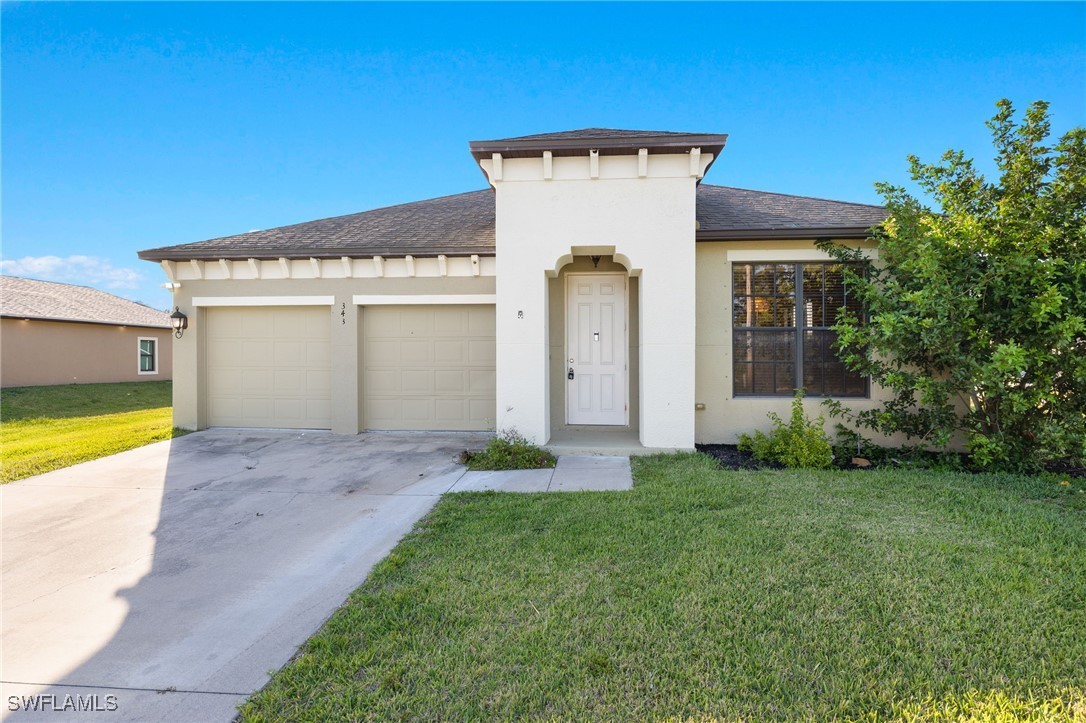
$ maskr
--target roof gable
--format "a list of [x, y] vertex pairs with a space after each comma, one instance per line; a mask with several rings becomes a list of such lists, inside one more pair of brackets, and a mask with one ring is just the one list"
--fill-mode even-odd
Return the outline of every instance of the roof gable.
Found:
[[532, 141], [576, 140], [625, 140], [664, 137], [701, 136], [712, 134], [668, 131], [634, 130], [603, 128], [586, 128], [574, 130], [520, 136], [487, 141], [476, 141], [480, 143], [486, 142], [491, 143], [501, 142], [510, 143]]
[[0, 276], [0, 316], [8, 317], [107, 324], [114, 325], [171, 328], [169, 315], [165, 312], [89, 287], [10, 276]]
[[477, 162], [497, 152], [508, 158], [540, 157], [545, 151], [557, 156], [586, 155], [590, 151], [596, 151], [602, 155], [636, 155], [642, 147], [650, 153], [687, 153], [694, 147], [717, 158], [727, 142], [727, 134], [687, 133], [667, 131], [652, 131], [597, 128], [584, 129], [491, 140], [470, 141], [468, 148]]

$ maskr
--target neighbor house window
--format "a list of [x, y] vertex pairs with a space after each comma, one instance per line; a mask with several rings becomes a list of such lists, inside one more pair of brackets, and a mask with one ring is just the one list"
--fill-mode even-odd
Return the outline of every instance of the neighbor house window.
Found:
[[733, 366], [735, 395], [791, 395], [801, 386], [809, 396], [865, 396], [868, 392], [867, 378], [847, 369], [834, 352], [835, 333], [831, 330], [842, 307], [860, 314], [859, 302], [846, 290], [842, 264], [821, 262], [798, 263], [733, 263]]
[[139, 363], [138, 370], [140, 374], [157, 374], [158, 370], [157, 359], [157, 340], [153, 338], [139, 338], [138, 343], [138, 359]]

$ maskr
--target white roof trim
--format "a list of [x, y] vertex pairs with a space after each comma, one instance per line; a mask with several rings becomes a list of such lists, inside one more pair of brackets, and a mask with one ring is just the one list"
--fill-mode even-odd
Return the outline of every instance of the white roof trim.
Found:
[[447, 295], [353, 295], [353, 304], [362, 306], [383, 305], [433, 305], [438, 304], [487, 305], [496, 303], [496, 294], [451, 294]]
[[224, 306], [332, 306], [335, 302], [335, 296], [238, 296], [234, 297], [193, 297], [192, 305], [198, 307]]

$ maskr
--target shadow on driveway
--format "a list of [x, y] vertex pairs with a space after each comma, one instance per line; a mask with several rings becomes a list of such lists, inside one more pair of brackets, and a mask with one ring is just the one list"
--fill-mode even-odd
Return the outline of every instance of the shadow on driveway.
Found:
[[[483, 445], [488, 435], [448, 433], [375, 433], [349, 437], [323, 433], [216, 430], [197, 433], [3, 486], [3, 714], [14, 720], [230, 720], [238, 703], [267, 682], [269, 672], [280, 668], [401, 538], [460, 477], [464, 469], [453, 462], [459, 450]], [[49, 711], [11, 713], [10, 707], [36, 703]], [[68, 704], [92, 708], [81, 715], [55, 712]]]

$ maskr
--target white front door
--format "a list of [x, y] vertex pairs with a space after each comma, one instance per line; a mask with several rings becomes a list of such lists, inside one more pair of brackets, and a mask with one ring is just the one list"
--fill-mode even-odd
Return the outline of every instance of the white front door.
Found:
[[567, 294], [567, 342], [565, 363], [567, 392], [567, 423], [573, 425], [627, 425], [627, 398], [626, 277], [622, 274], [570, 274], [566, 276]]

